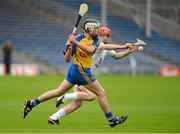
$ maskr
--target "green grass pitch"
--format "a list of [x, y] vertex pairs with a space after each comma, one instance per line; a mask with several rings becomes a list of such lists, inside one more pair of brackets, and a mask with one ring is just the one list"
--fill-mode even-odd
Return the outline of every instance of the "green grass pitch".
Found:
[[42, 93], [50, 89], [56, 88], [60, 82], [64, 79], [64, 75], [58, 76], [49, 76], [27, 77], [0, 77], [0, 133], [9, 133], [14, 132], [18, 133], [22, 132], [27, 133], [83, 133], [131, 133], [131, 132], [138, 133], [154, 133], [152, 132], [161, 133], [169, 132], [170, 133], [180, 132], [180, 77], [165, 78], [156, 76], [147, 76], [135, 77], [115, 75], [103, 75], [96, 77], [105, 88], [111, 109], [115, 115], [123, 115], [127, 114], [129, 117], [125, 123], [114, 128], [109, 127], [103, 113], [100, 108], [97, 100], [90, 102], [84, 102], [84, 105], [78, 110], [62, 119], [59, 126], [51, 126], [47, 124], [47, 117], [58, 110], [55, 106], [55, 102], [56, 98], [43, 103], [36, 107], [28, 116], [25, 120], [22, 119], [21, 114], [23, 104], [26, 99], [32, 99], [38, 96]]

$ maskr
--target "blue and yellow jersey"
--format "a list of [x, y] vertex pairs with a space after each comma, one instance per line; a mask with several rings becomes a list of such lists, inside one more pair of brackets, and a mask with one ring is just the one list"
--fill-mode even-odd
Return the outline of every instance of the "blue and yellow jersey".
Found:
[[[74, 63], [76, 65], [81, 66], [85, 68], [90, 68], [91, 66], [92, 58], [93, 54], [88, 54], [81, 49], [75, 45], [73, 45], [72, 48], [72, 56], [74, 56], [73, 64]], [[83, 33], [78, 35], [77, 34], [76, 39], [77, 41], [84, 45], [93, 45], [95, 48], [95, 50], [98, 46], [98, 39], [97, 37], [93, 39], [88, 40], [87, 37], [86, 39]]]

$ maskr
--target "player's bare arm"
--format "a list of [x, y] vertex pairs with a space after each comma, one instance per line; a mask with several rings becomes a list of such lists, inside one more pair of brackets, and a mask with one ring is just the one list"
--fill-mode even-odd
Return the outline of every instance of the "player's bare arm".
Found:
[[111, 56], [115, 59], [119, 59], [122, 58], [126, 56], [130, 53], [130, 49], [127, 49], [127, 50], [120, 52], [116, 53], [113, 55]]
[[107, 44], [101, 43], [100, 44], [99, 48], [102, 50], [110, 50], [121, 49], [125, 49], [130, 47], [132, 45], [130, 43], [126, 43], [125, 45], [111, 44]]
[[64, 56], [66, 63], [69, 63], [72, 57], [71, 54], [72, 48], [70, 46], [69, 48]]
[[119, 59], [124, 57], [131, 53], [135, 52], [137, 49], [138, 51], [138, 47], [136, 46], [131, 46], [131, 47], [121, 52], [116, 53], [113, 55], [111, 56], [115, 59]]
[[72, 44], [76, 45], [84, 51], [89, 54], [93, 54], [95, 51], [95, 50], [94, 46], [89, 46], [81, 44], [77, 41], [76, 40], [74, 35], [72, 34], [69, 35], [69, 40]]

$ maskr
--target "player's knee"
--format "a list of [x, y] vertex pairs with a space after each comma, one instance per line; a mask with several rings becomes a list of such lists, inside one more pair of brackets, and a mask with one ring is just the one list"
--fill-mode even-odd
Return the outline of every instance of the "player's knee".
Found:
[[94, 94], [90, 95], [88, 100], [91, 101], [95, 100], [96, 96], [97, 95], [92, 95]]
[[105, 96], [106, 94], [104, 89], [103, 89], [99, 91], [99, 96]]
[[77, 92], [79, 90], [77, 85], [75, 85], [74, 88], [74, 92]]

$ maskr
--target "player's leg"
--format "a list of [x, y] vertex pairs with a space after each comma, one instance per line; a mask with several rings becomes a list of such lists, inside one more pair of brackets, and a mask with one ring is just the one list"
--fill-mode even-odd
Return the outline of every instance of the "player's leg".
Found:
[[[88, 90], [88, 89], [83, 86], [75, 86], [74, 88], [74, 92], [82, 94], [81, 93], [87, 94], [84, 96], [88, 96], [87, 99], [88, 97], [90, 102], [91, 101], [95, 99], [96, 97], [96, 95], [92, 92]], [[71, 113], [81, 107], [83, 102], [83, 99], [79, 100], [81, 99], [77, 99], [72, 103], [71, 104], [73, 105], [70, 105], [70, 104], [64, 107], [65, 112], [66, 110], [66, 115], [70, 114]]]
[[[79, 81], [77, 82], [81, 84], [79, 85], [83, 85], [91, 91], [97, 95], [98, 95], [98, 100], [101, 107], [104, 112], [107, 119], [108, 119], [109, 123], [110, 126], [113, 127], [123, 122], [127, 119], [127, 116], [122, 116], [124, 117], [118, 118], [114, 117], [111, 111], [110, 110], [108, 102], [106, 98], [105, 90], [104, 90], [100, 84], [94, 77], [91, 73], [90, 69], [83, 68], [78, 66], [78, 68], [76, 72], [77, 72], [78, 79]], [[81, 95], [77, 96], [77, 94], [74, 94], [74, 99], [78, 99], [82, 100], [86, 98], [87, 99], [84, 93], [81, 93]]]
[[[95, 95], [92, 91], [88, 90], [85, 86], [80, 85], [80, 86], [75, 87], [77, 88], [79, 92], [78, 91], [79, 95], [78, 98], [80, 98], [80, 100], [92, 101], [93, 100], [96, 98], [96, 93]], [[80, 93], [84, 93], [84, 97], [83, 94]]]
[[[97, 80], [95, 81], [90, 84], [83, 86], [76, 87], [79, 89], [82, 89], [82, 91], [84, 90], [84, 92], [77, 92], [73, 93], [66, 94], [59, 98], [60, 99], [56, 102], [59, 103], [57, 102], [61, 103], [66, 102], [68, 100], [91, 100], [95, 98], [95, 94], [99, 95], [98, 96], [99, 101], [102, 108], [104, 112], [104, 113], [108, 113], [110, 110], [108, 103], [106, 98], [105, 91], [102, 87]], [[86, 88], [90, 89], [92, 91], [88, 91]]]
[[64, 95], [58, 98], [56, 103], [56, 107], [59, 107], [60, 104], [64, 103], [69, 100], [77, 100], [90, 101], [94, 100], [96, 97], [96, 95], [92, 92], [88, 90], [88, 89], [83, 86], [75, 86], [75, 88], [76, 88], [78, 92], [70, 93]]
[[85, 85], [85, 87], [93, 92], [98, 96], [98, 100], [102, 109], [103, 109], [104, 113], [106, 113], [110, 112], [110, 108], [108, 103], [107, 100], [105, 91], [97, 80], [95, 81], [90, 84]]
[[[114, 117], [110, 109], [106, 96], [105, 91], [97, 80], [95, 81], [90, 84], [85, 85], [85, 87], [92, 91], [93, 92], [90, 92], [90, 93], [95, 92], [94, 93], [98, 95], [98, 100], [101, 107], [104, 112], [107, 119], [108, 119], [109, 123], [110, 126], [113, 127], [124, 122], [127, 118], [127, 116], [122, 116], [121, 118], [117, 117]], [[75, 99], [74, 100], [80, 99], [78, 100], [88, 100], [88, 96], [86, 95], [89, 93], [80, 92], [75, 93], [77, 94], [70, 94], [72, 95], [69, 100], [71, 99], [71, 100]], [[61, 97], [60, 102], [62, 103], [64, 101], [64, 97], [65, 96]], [[66, 100], [68, 100], [67, 97]], [[74, 96], [76, 97], [73, 97]]]
[[[80, 66], [74, 65], [73, 66], [73, 67], [75, 71], [74, 71], [72, 76], [75, 80], [76, 84], [80, 85], [84, 85], [88, 83], [90, 83], [95, 80], [94, 76], [91, 73], [90, 69], [88, 68], [84, 68]], [[75, 100], [79, 99], [84, 100], [93, 100], [94, 96], [93, 94], [93, 97], [91, 92], [74, 92], [76, 93], [67, 94], [63, 96], [62, 97], [60, 100], [61, 104], [63, 101], [64, 100], [71, 100], [69, 99]], [[82, 87], [77, 87], [80, 88], [84, 88]]]
[[104, 112], [107, 119], [108, 119], [109, 123], [110, 126], [113, 127], [124, 122], [127, 118], [127, 116], [123, 116], [119, 118], [120, 117], [115, 117], [112, 113], [111, 111], [107, 100], [105, 91], [97, 80], [93, 82], [90, 84], [84, 86], [93, 92], [96, 93], [97, 97], [98, 95], [98, 100], [101, 107]]
[[73, 87], [73, 84], [72, 84], [66, 80], [64, 80], [58, 87], [58, 88], [45, 92], [45, 93], [38, 97], [33, 100], [27, 100], [24, 105], [23, 112], [23, 117], [24, 119], [27, 115], [32, 109], [32, 108], [36, 106], [42, 102], [46, 101], [47, 100], [55, 97], [60, 96], [66, 92]]
[[75, 101], [71, 103], [66, 105], [62, 108], [61, 108], [55, 113], [51, 115], [48, 119], [48, 123], [54, 125], [59, 124], [59, 119], [60, 119], [65, 116], [80, 108], [82, 105], [82, 101], [80, 100], [75, 100]]
[[38, 100], [41, 102], [43, 102], [52, 98], [55, 97], [61, 96], [63, 94], [73, 87], [75, 85], [73, 85], [66, 80], [64, 80], [58, 87], [57, 89], [56, 87], [56, 89], [45, 92], [45, 93], [38, 97]]
[[[82, 100], [75, 100], [75, 101], [67, 105], [66, 105], [55, 113], [48, 118], [48, 123], [54, 125], [59, 124], [59, 119], [60, 119], [66, 115], [67, 115], [78, 109], [82, 106]], [[79, 86], [75, 85], [74, 88], [74, 92], [85, 92], [89, 93], [91, 91], [88, 91], [85, 87], [81, 86]], [[59, 106], [58, 102], [59, 103], [57, 100], [56, 106], [58, 107]]]

